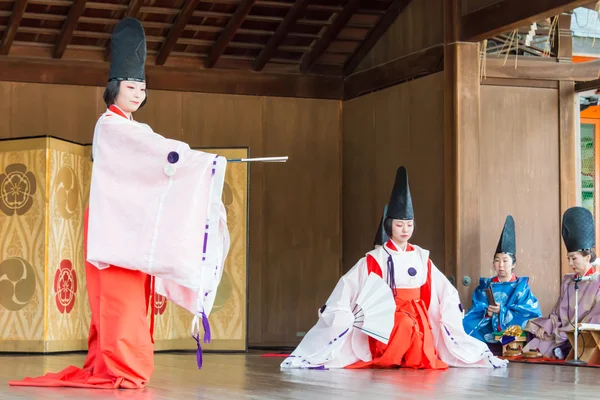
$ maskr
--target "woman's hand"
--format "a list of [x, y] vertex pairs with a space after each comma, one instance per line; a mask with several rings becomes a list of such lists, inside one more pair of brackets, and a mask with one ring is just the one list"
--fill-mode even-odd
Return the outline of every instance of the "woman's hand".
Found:
[[490, 318], [494, 313], [499, 313], [500, 311], [500, 306], [498, 305], [495, 306], [489, 305], [487, 309], [487, 314]]

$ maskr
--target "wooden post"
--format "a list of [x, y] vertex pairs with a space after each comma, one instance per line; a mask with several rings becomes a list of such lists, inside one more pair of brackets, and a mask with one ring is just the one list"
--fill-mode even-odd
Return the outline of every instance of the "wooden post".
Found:
[[[444, 68], [445, 138], [445, 204], [446, 276], [455, 277], [456, 285], [465, 308], [470, 306], [472, 292], [480, 276], [480, 208], [479, 137], [480, 125], [479, 44], [458, 42], [460, 27], [460, 6], [458, 0], [446, 0], [444, 5], [445, 23]], [[462, 279], [471, 280], [469, 285]]]
[[556, 54], [557, 60], [559, 62], [572, 63], [572, 54], [573, 40], [571, 30], [571, 15], [567, 14], [563, 14], [556, 17], [558, 20], [556, 31], [552, 45], [552, 52]]
[[[562, 223], [562, 216], [567, 209], [577, 205], [577, 171], [576, 164], [577, 160], [576, 151], [577, 143], [576, 139], [575, 114], [575, 101], [576, 97], [575, 93], [574, 82], [570, 81], [559, 81], [559, 111], [560, 153], [560, 197], [561, 225]], [[566, 254], [566, 250], [561, 236], [561, 275], [572, 272], [569, 266]]]

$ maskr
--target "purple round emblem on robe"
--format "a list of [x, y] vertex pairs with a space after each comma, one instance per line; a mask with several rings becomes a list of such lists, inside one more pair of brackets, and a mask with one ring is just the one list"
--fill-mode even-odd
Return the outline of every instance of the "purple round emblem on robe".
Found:
[[413, 277], [417, 274], [417, 272], [415, 268], [414, 267], [410, 267], [408, 270], [408, 274]]
[[179, 155], [177, 152], [173, 151], [168, 154], [168, 162], [172, 164], [174, 164], [178, 162], [179, 160]]

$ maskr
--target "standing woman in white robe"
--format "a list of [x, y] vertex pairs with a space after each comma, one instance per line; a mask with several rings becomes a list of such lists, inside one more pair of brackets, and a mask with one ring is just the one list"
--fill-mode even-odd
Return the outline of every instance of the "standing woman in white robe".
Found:
[[[481, 367], [488, 368], [505, 367], [508, 362], [495, 357], [483, 343], [465, 333], [462, 322], [463, 314], [457, 291], [430, 260], [428, 251], [408, 242], [414, 230], [414, 217], [406, 169], [401, 166], [397, 172], [396, 179], [384, 221], [384, 229], [390, 238], [383, 246], [369, 252], [347, 273], [342, 277], [324, 306], [319, 311], [319, 319], [292, 354], [281, 363], [281, 369], [300, 368], [394, 368], [403, 367], [425, 369], [444, 369], [448, 367]], [[353, 328], [355, 317], [353, 313], [359, 295], [370, 273], [376, 273], [389, 284], [394, 294], [396, 305], [393, 330], [387, 345], [368, 336], [358, 329]]]

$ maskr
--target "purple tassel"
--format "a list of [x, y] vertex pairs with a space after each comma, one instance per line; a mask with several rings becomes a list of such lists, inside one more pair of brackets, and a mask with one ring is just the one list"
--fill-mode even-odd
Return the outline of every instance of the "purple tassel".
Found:
[[[203, 359], [203, 352], [200, 341], [200, 335], [199, 333], [195, 335], [192, 335], [193, 339], [197, 342], [197, 347], [196, 356], [198, 369], [202, 369]], [[204, 343], [210, 343], [211, 339], [210, 327], [208, 319], [205, 313], [202, 311], [202, 323], [204, 331], [205, 331], [203, 341], [204, 339]]]
[[203, 360], [202, 348], [200, 344], [199, 335], [199, 334], [195, 336], [191, 336], [196, 340], [197, 344], [197, 349], [196, 354], [198, 370], [202, 368]]
[[209, 324], [208, 318], [204, 312], [202, 312], [202, 321], [204, 332], [205, 330], [204, 337], [204, 343], [210, 343], [211, 339], [210, 325]]
[[395, 297], [397, 296], [397, 292], [396, 287], [395, 280], [394, 265], [393, 260], [391, 255], [390, 254], [387, 261], [388, 271], [388, 283], [391, 289], [394, 296]]

